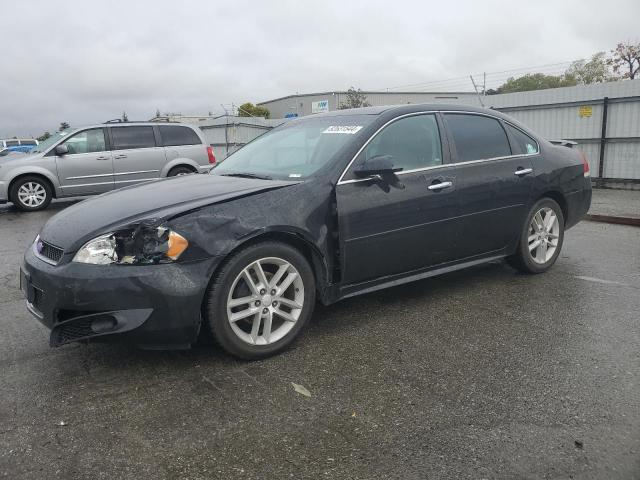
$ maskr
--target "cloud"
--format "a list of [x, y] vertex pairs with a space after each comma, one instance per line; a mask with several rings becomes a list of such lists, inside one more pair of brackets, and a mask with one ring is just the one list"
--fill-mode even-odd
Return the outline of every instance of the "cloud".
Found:
[[[261, 101], [293, 93], [345, 89], [352, 85], [367, 89], [377, 89], [490, 72], [577, 59], [611, 48], [620, 40], [633, 39], [640, 7], [636, 0], [603, 2], [594, 0], [506, 2], [496, 0], [439, 2], [392, 0], [355, 1], [321, 0], [256, 2], [245, 0], [226, 2], [191, 1], [187, 2], [145, 1], [73, 2], [11, 2], [3, 8], [3, 18], [27, 20], [5, 22], [0, 33], [3, 47], [0, 81], [0, 137], [41, 133], [56, 128], [61, 120], [77, 125], [99, 122], [120, 116], [125, 109], [130, 119], [149, 119], [159, 107], [162, 112], [203, 113], [247, 101]], [[453, 88], [468, 90], [472, 85], [464, 79], [447, 84]]]

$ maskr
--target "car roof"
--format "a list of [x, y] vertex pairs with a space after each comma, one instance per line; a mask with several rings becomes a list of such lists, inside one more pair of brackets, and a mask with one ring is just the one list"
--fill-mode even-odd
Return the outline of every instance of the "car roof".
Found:
[[338, 110], [322, 114], [320, 115], [327, 116], [354, 115], [358, 114], [379, 115], [386, 112], [393, 112], [399, 114], [416, 112], [417, 111], [459, 111], [479, 113], [484, 113], [492, 115], [500, 116], [500, 113], [492, 109], [479, 107], [472, 105], [467, 105], [440, 103], [419, 103], [415, 104], [407, 104], [395, 105], [377, 106], [349, 109]]

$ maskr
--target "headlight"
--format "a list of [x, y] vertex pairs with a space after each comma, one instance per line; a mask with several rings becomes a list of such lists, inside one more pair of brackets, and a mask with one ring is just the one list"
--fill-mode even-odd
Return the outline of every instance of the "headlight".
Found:
[[156, 226], [142, 223], [120, 231], [103, 235], [89, 241], [74, 255], [73, 262], [102, 265], [109, 264], [118, 264], [131, 265], [167, 263], [177, 260], [188, 246], [188, 241], [181, 235], [163, 226]]

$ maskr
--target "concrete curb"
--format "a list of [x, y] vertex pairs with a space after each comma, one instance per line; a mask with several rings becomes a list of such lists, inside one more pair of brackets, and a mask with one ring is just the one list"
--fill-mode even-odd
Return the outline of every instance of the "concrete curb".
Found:
[[586, 214], [586, 220], [591, 221], [604, 223], [619, 224], [640, 227], [640, 217], [628, 217], [616, 216], [597, 214]]

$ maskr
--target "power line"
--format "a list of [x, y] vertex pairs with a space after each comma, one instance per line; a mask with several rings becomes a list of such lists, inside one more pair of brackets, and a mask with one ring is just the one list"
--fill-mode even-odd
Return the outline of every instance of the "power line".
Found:
[[[574, 61], [565, 61], [541, 65], [518, 68], [492, 72], [486, 72], [487, 85], [491, 82], [493, 84], [499, 81], [502, 83], [511, 77], [518, 76], [515, 74], [540, 73], [564, 73], [566, 70]], [[447, 89], [465, 87], [471, 88], [469, 76], [462, 76], [445, 79], [428, 81], [417, 83], [400, 85], [391, 87], [386, 87], [378, 90], [385, 91], [390, 91], [402, 88], [422, 88]], [[484, 76], [485, 72], [472, 74], [472, 76]]]

